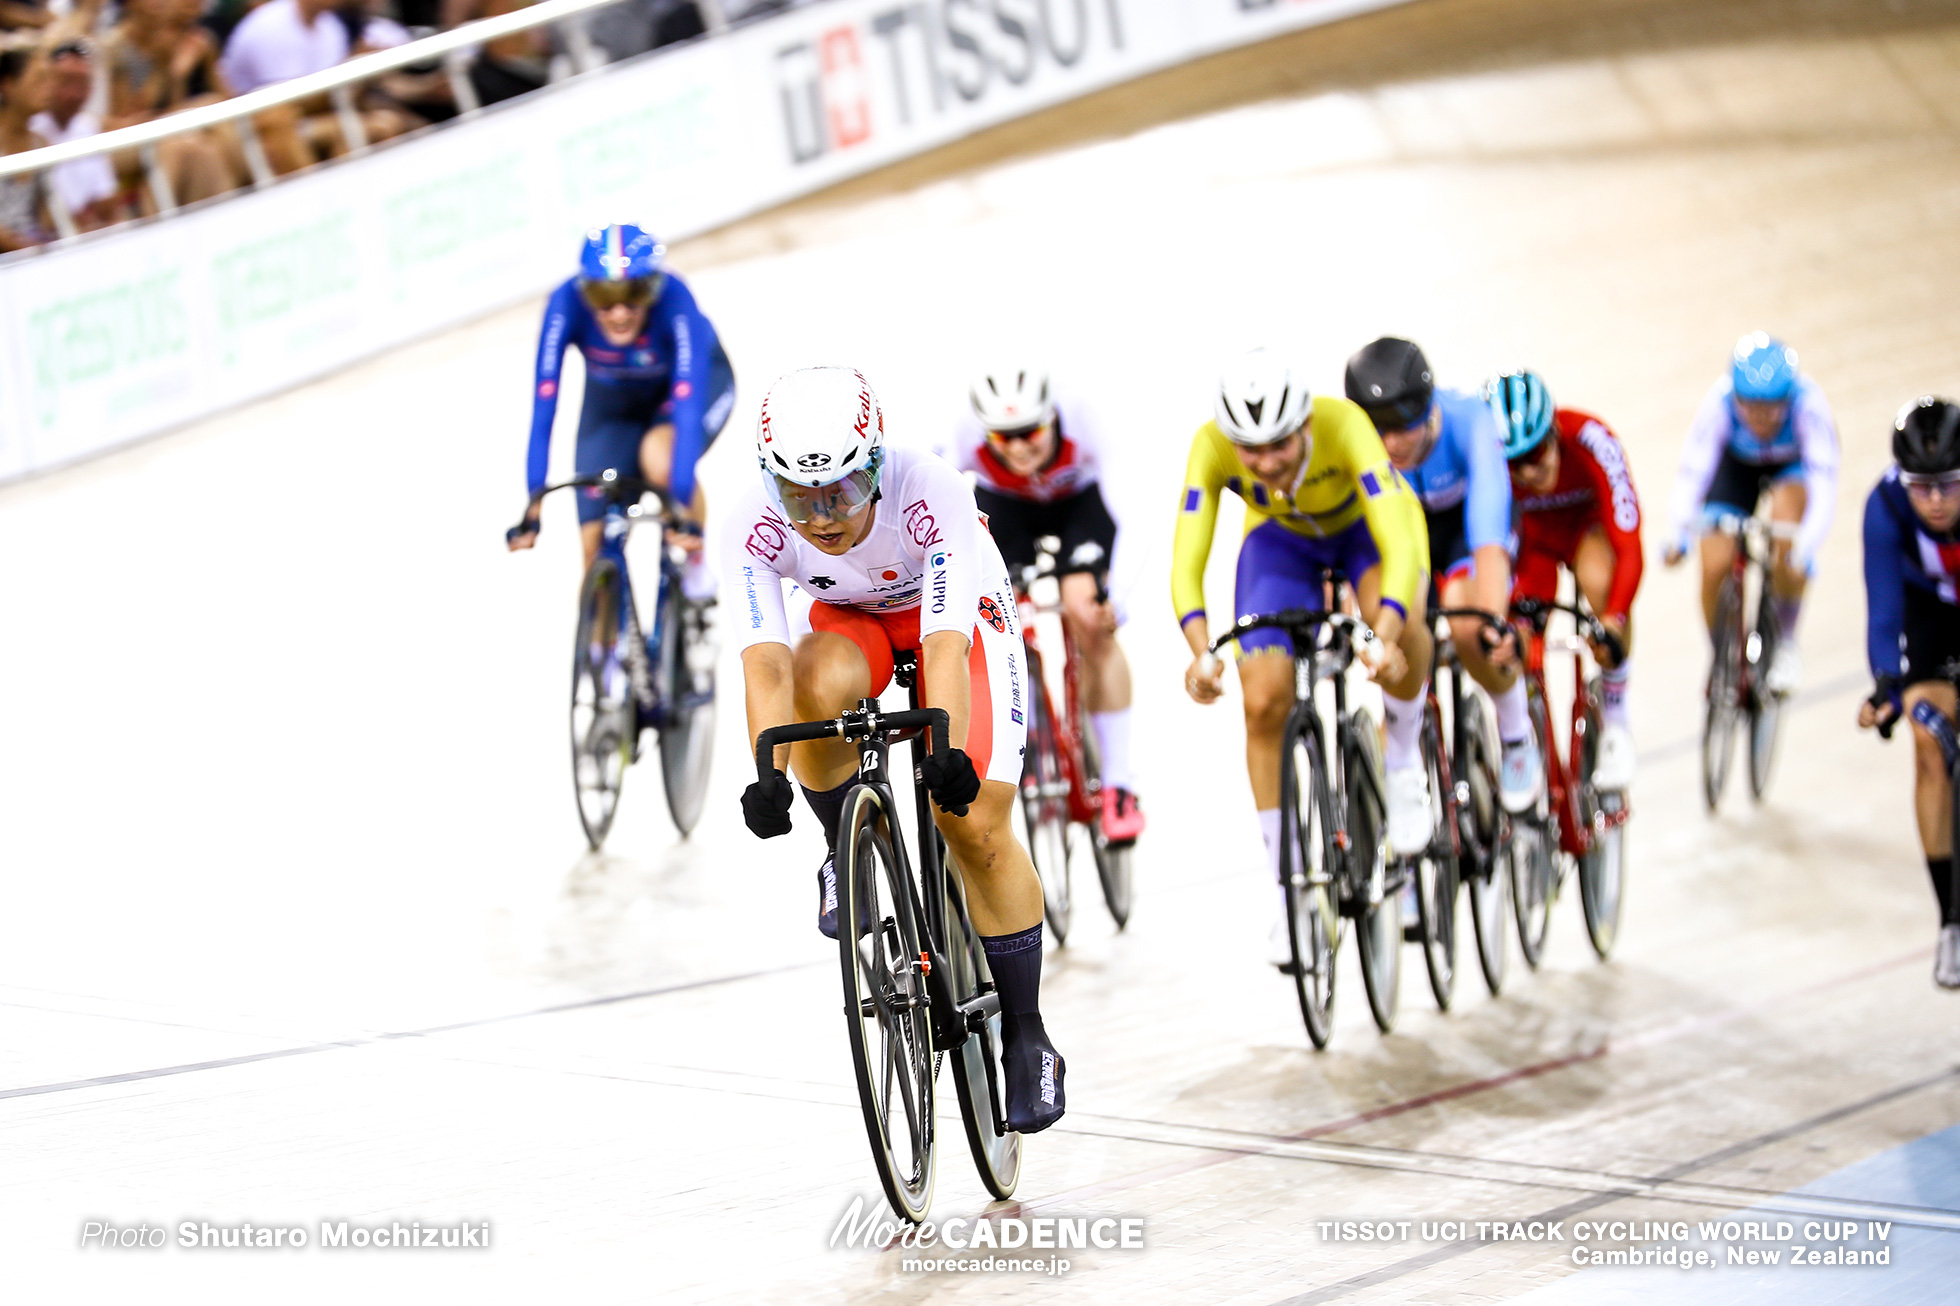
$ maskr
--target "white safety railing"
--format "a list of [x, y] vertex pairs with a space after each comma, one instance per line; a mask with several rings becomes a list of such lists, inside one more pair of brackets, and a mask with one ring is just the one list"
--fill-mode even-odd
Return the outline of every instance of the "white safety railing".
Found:
[[[157, 145], [172, 137], [228, 124], [236, 131], [256, 190], [277, 181], [252, 119], [255, 114], [325, 94], [330, 98], [350, 155], [364, 153], [370, 146], [353, 94], [365, 81], [410, 67], [442, 63], [461, 119], [480, 113], [482, 106], [469, 75], [477, 49], [493, 40], [555, 25], [576, 75], [604, 66], [608, 61], [589, 36], [586, 20], [593, 12], [620, 4], [625, 0], [546, 0], [515, 12], [473, 22], [387, 50], [357, 56], [327, 70], [280, 82], [219, 102], [161, 116], [150, 121], [56, 145], [0, 157], [0, 179], [41, 172], [72, 160], [127, 150], [138, 151], [156, 210], [165, 215], [178, 207], [169, 179], [159, 162]], [[71, 238], [79, 232], [56, 187], [44, 187], [46, 203], [61, 239]], [[694, 0], [711, 37], [730, 27], [721, 0]]]

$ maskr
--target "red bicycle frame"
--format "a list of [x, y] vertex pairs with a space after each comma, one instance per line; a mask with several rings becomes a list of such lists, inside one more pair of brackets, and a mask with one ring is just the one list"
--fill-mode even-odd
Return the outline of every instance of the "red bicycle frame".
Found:
[[1100, 787], [1088, 777], [1082, 742], [1079, 658], [1073, 638], [1063, 620], [1065, 714], [1056, 714], [1047, 683], [1035, 617], [1042, 611], [1024, 589], [1016, 593], [1030, 677], [1030, 695], [1039, 697], [1042, 710], [1054, 729], [1064, 774], [1069, 786], [1069, 813], [1071, 822], [1093, 825], [1100, 817]]
[[[1546, 728], [1540, 742], [1551, 809], [1557, 815], [1561, 850], [1576, 858], [1591, 852], [1595, 839], [1595, 828], [1582, 809], [1581, 779], [1589, 723], [1587, 718], [1588, 694], [1583, 657], [1586, 644], [1575, 636], [1563, 636], [1551, 641], [1538, 620], [1549, 620], [1549, 611], [1541, 619], [1522, 618], [1515, 622], [1524, 652], [1524, 673], [1546, 707]], [[1567, 748], [1563, 757], [1557, 746], [1545, 670], [1548, 656], [1566, 656], [1571, 656], [1574, 691], [1568, 725]], [[1624, 824], [1631, 810], [1623, 805], [1600, 815], [1608, 827]]]

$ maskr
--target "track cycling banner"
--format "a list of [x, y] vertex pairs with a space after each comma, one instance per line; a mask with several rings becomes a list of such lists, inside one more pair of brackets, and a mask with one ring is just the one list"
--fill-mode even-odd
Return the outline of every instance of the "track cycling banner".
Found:
[[669, 237], [686, 237], [1053, 104], [1214, 52], [1410, 0], [833, 0], [611, 67], [461, 121], [235, 199], [0, 264], [0, 481], [70, 462], [324, 375], [361, 358], [539, 294], [563, 277], [581, 232], [627, 214]]

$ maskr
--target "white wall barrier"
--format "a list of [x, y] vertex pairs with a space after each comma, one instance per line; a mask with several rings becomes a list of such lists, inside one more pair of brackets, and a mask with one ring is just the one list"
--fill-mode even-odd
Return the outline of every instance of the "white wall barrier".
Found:
[[352, 361], [541, 292], [563, 276], [585, 228], [629, 214], [671, 238], [690, 235], [1045, 106], [1208, 53], [1407, 0], [836, 0], [586, 76], [452, 126], [201, 210], [0, 265], [0, 481], [75, 460], [325, 374]]

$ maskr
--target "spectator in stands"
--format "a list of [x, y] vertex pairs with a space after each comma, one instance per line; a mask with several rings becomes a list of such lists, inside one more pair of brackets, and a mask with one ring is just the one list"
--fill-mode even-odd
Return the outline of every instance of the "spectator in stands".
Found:
[[[348, 25], [334, 12], [334, 0], [269, 0], [247, 13], [234, 29], [225, 47], [222, 68], [239, 93], [331, 68], [347, 59], [353, 51]], [[283, 173], [344, 152], [347, 145], [328, 97], [323, 94], [257, 118], [275, 169]], [[366, 107], [361, 112], [362, 125], [370, 143], [385, 140], [421, 124], [420, 120], [396, 106]]]
[[[43, 108], [46, 81], [44, 61], [33, 51], [15, 48], [0, 52], [0, 156], [46, 146], [47, 141], [29, 127], [29, 119]], [[51, 227], [45, 207], [44, 174], [38, 173], [0, 178], [0, 253], [18, 251], [49, 240]]]
[[0, 30], [32, 30], [46, 28], [55, 22], [55, 16], [47, 7], [43, 0], [0, 0]]
[[[110, 32], [102, 53], [109, 72], [107, 131], [145, 122], [175, 110], [228, 97], [231, 92], [213, 56], [213, 38], [193, 21], [185, 22], [183, 0], [124, 0], [122, 21]], [[212, 129], [165, 138], [157, 144], [158, 163], [178, 204], [196, 202], [234, 189], [244, 180], [244, 168], [235, 135], [228, 129]], [[127, 184], [142, 186], [145, 168], [137, 151], [119, 154], [116, 163]]]
[[[99, 135], [101, 122], [83, 108], [93, 89], [92, 49], [85, 40], [71, 39], [56, 46], [48, 55], [46, 107], [29, 121], [29, 128], [54, 145]], [[46, 185], [82, 231], [96, 230], [129, 217], [114, 170], [107, 156], [96, 155], [57, 165], [48, 172]]]
[[[481, 104], [488, 105], [539, 89], [548, 81], [548, 48], [544, 34], [536, 29], [507, 36], [485, 43], [470, 68], [470, 82]], [[532, 0], [443, 0], [442, 14], [445, 28], [510, 13], [528, 6]]]
[[[452, 85], [440, 61], [433, 61], [428, 64], [401, 69], [375, 78], [364, 90], [362, 102], [369, 109], [392, 107], [407, 111], [413, 125], [446, 121], [457, 116]], [[414, 39], [414, 34], [396, 20], [378, 12], [383, 0], [345, 0], [335, 12], [346, 27], [356, 55], [398, 47]]]
[[620, 3], [593, 12], [588, 20], [591, 39], [615, 62], [661, 46], [702, 34], [706, 29], [702, 14], [694, 0], [626, 0]]

